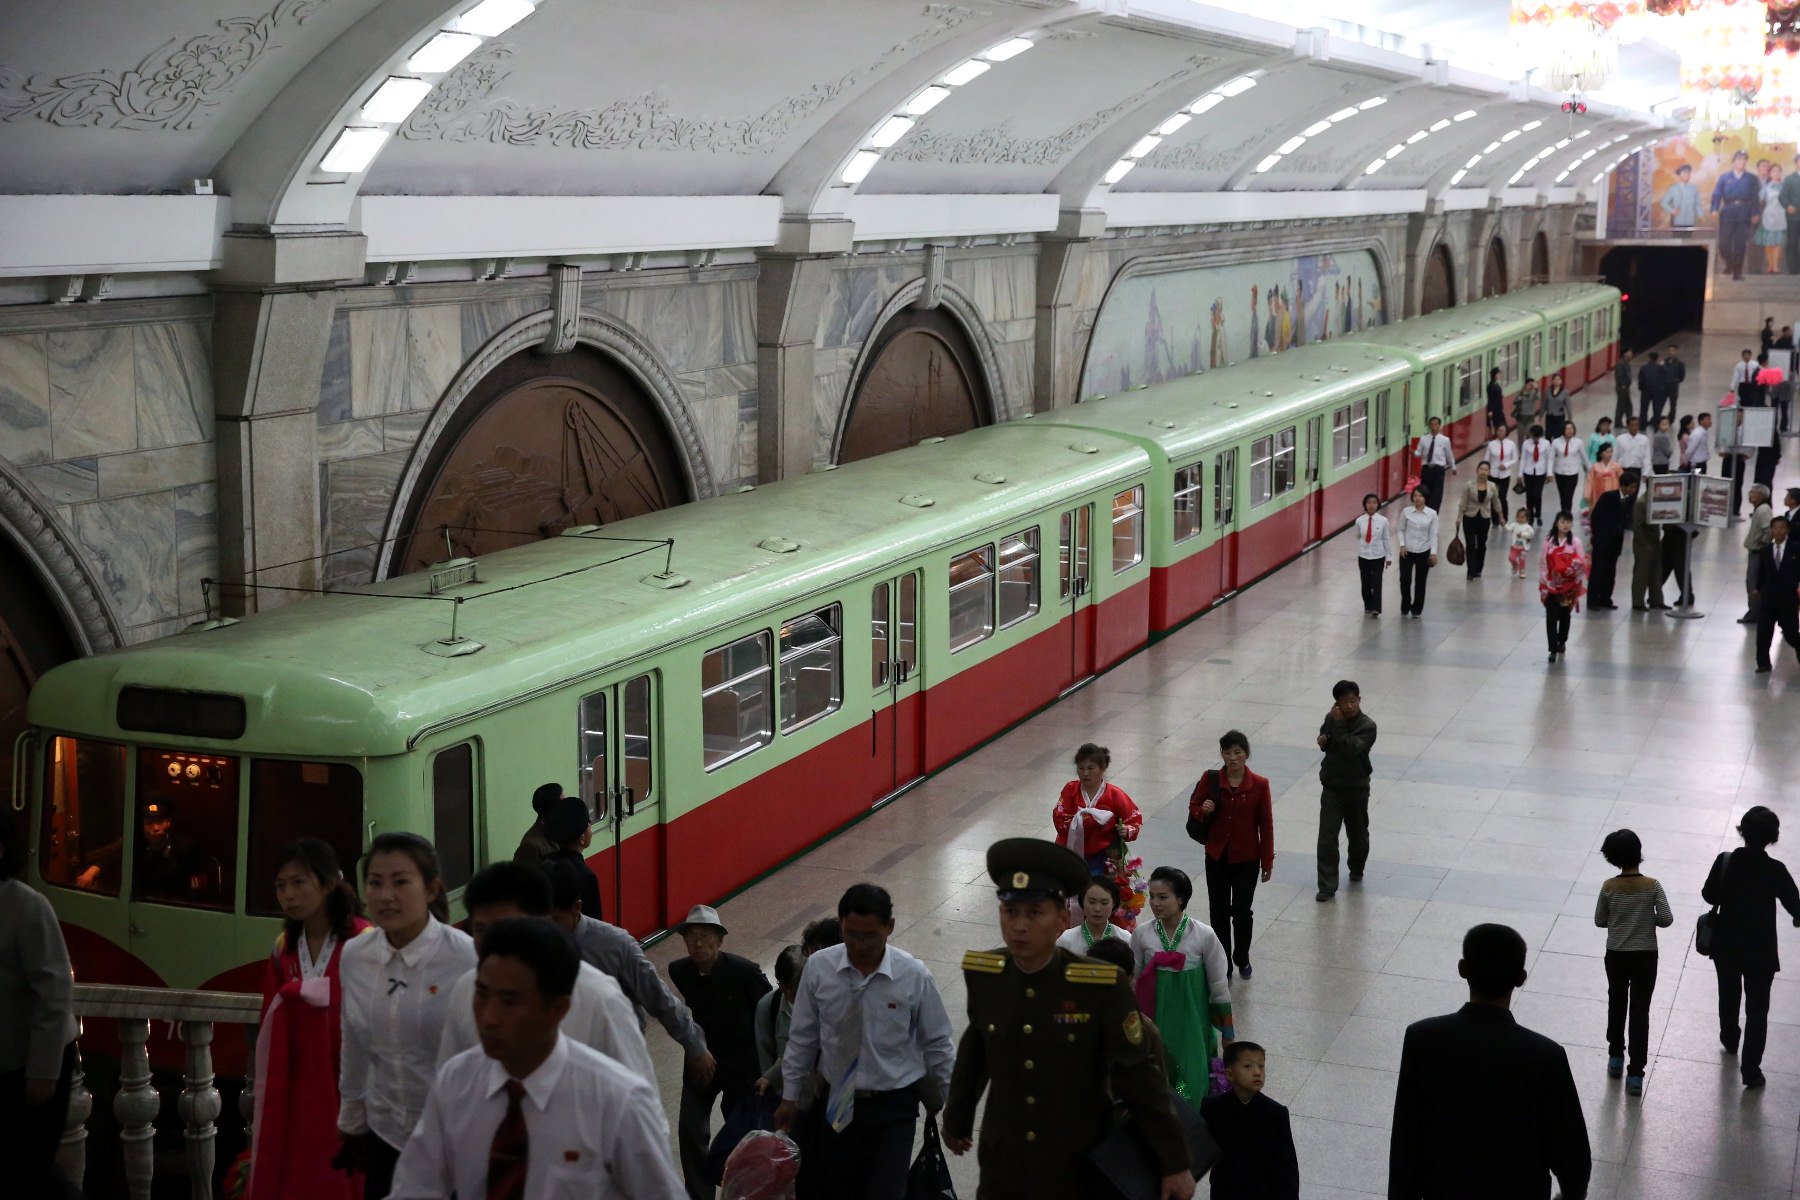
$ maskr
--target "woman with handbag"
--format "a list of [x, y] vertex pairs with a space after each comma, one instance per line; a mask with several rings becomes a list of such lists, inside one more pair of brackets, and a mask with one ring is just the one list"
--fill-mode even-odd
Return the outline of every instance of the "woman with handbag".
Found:
[[1565, 653], [1572, 613], [1579, 608], [1579, 599], [1584, 592], [1589, 563], [1581, 545], [1573, 530], [1573, 517], [1567, 510], [1556, 514], [1553, 529], [1546, 538], [1540, 557], [1540, 598], [1545, 608], [1549, 661], [1553, 663]]
[[[1738, 1053], [1741, 1039], [1740, 1072], [1745, 1089], [1761, 1088], [1766, 1080], [1760, 1066], [1767, 1038], [1767, 1021], [1773, 978], [1780, 968], [1775, 927], [1775, 904], [1778, 900], [1800, 927], [1800, 894], [1786, 865], [1770, 857], [1767, 848], [1779, 840], [1779, 817], [1761, 805], [1749, 808], [1736, 828], [1745, 845], [1716, 859], [1702, 888], [1702, 897], [1715, 911], [1702, 917], [1696, 938], [1697, 948], [1713, 957], [1718, 981], [1721, 1048], [1728, 1054]], [[1700, 946], [1710, 926], [1710, 945]], [[1743, 1006], [1742, 1030], [1739, 1025], [1740, 998]]]
[[1234, 728], [1219, 738], [1222, 768], [1206, 771], [1189, 796], [1188, 836], [1204, 845], [1210, 923], [1227, 957], [1226, 975], [1229, 982], [1234, 968], [1245, 980], [1253, 977], [1249, 953], [1253, 930], [1253, 901], [1257, 883], [1269, 881], [1275, 852], [1271, 792], [1267, 779], [1247, 770], [1250, 748], [1246, 735]]
[[[1465, 543], [1466, 577], [1471, 580], [1480, 578], [1483, 572], [1489, 532], [1505, 524], [1504, 483], [1496, 485], [1492, 478], [1488, 460], [1477, 465], [1475, 478], [1466, 483], [1458, 508], [1459, 527], [1467, 532]], [[1502, 441], [1498, 444], [1510, 447], [1510, 443]]]

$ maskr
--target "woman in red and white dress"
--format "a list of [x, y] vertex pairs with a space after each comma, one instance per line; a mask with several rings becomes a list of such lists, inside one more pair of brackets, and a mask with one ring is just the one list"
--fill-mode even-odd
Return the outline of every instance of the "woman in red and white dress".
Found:
[[1140, 830], [1143, 817], [1132, 799], [1120, 788], [1104, 779], [1111, 760], [1108, 748], [1085, 742], [1076, 752], [1074, 762], [1077, 778], [1064, 785], [1053, 814], [1057, 843], [1081, 853], [1092, 874], [1111, 874], [1106, 863], [1117, 841], [1134, 842]]
[[340, 1143], [337, 1129], [341, 996], [338, 974], [342, 946], [371, 927], [329, 844], [308, 837], [283, 848], [275, 882], [276, 899], [286, 920], [267, 964], [257, 1058], [249, 1200], [358, 1200], [362, 1193], [361, 1178], [334, 1169], [330, 1163]]
[[1580, 598], [1584, 592], [1590, 563], [1574, 531], [1572, 514], [1564, 510], [1556, 515], [1554, 526], [1543, 544], [1540, 562], [1540, 597], [1545, 607], [1548, 645], [1548, 661], [1554, 663], [1565, 653], [1572, 613], [1578, 609]]

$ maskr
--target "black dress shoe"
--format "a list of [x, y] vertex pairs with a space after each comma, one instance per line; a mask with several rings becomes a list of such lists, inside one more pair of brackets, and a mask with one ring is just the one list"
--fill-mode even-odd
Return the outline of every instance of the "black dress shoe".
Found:
[[1353, 883], [1362, 882], [1365, 874], [1361, 871], [1353, 871], [1349, 873], [1349, 881]]
[[1315, 896], [1315, 902], [1328, 902], [1334, 899], [1334, 893], [1322, 891], [1318, 891]]
[[1248, 961], [1237, 965], [1237, 971], [1240, 977], [1246, 980], [1252, 979], [1253, 974], [1253, 970], [1252, 966]]
[[1771, 666], [1758, 666], [1755, 670], [1755, 674], [1762, 674], [1769, 673], [1773, 670]]
[[1743, 624], [1754, 624], [1756, 620], [1755, 616], [1750, 614], [1747, 614], [1737, 619], [1736, 623]]
[[1766, 1084], [1766, 1078], [1761, 1070], [1756, 1070], [1752, 1072], [1746, 1072], [1743, 1077], [1743, 1085], [1746, 1090], [1760, 1089]]
[[1632, 611], [1637, 612], [1644, 612], [1649, 611], [1648, 606], [1635, 604], [1632, 607]]

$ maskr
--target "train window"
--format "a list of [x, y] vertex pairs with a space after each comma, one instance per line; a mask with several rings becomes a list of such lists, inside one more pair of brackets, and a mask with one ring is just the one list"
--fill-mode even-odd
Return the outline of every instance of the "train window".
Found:
[[1216, 532], [1229, 529], [1234, 520], [1235, 506], [1235, 491], [1237, 450], [1233, 449], [1219, 453], [1215, 459], [1214, 482], [1214, 527]]
[[1268, 502], [1273, 498], [1272, 476], [1274, 440], [1271, 436], [1254, 440], [1251, 450], [1251, 503], [1253, 508]]
[[1350, 438], [1351, 411], [1349, 406], [1344, 406], [1335, 410], [1333, 414], [1332, 455], [1334, 466], [1342, 466], [1349, 462], [1351, 457]]
[[1562, 324], [1551, 325], [1549, 332], [1549, 348], [1546, 366], [1546, 370], [1551, 371], [1559, 369], [1565, 364], [1564, 343], [1564, 328]]
[[607, 708], [609, 696], [605, 690], [581, 697], [578, 708], [578, 774], [580, 797], [588, 809], [590, 820], [597, 822], [607, 814], [607, 794], [611, 785], [607, 767], [608, 743]]
[[281, 916], [275, 890], [275, 877], [284, 865], [281, 850], [302, 837], [319, 839], [331, 846], [346, 877], [353, 877], [362, 844], [363, 779], [356, 767], [350, 764], [264, 759], [251, 760], [250, 815], [247, 910], [253, 916]]
[[433, 814], [434, 821], [432, 840], [440, 859], [441, 877], [446, 889], [454, 891], [464, 886], [473, 874], [475, 857], [475, 760], [473, 743], [465, 742], [439, 752], [432, 760]]
[[1572, 357], [1585, 353], [1587, 342], [1587, 327], [1588, 323], [1586, 317], [1578, 317], [1571, 320], [1569, 324], [1569, 352]]
[[126, 759], [123, 745], [68, 737], [54, 737], [45, 748], [45, 766], [40, 826], [39, 873], [46, 882], [65, 887], [77, 887], [116, 897], [120, 890]]
[[1059, 598], [1066, 601], [1074, 594], [1084, 593], [1089, 579], [1090, 505], [1082, 504], [1076, 509], [1062, 514], [1060, 522], [1059, 549]]
[[838, 709], [842, 699], [841, 676], [842, 649], [841, 628], [841, 606], [835, 605], [785, 621], [780, 626], [780, 716], [782, 733], [787, 734]]
[[1275, 494], [1284, 494], [1296, 488], [1298, 477], [1296, 443], [1297, 427], [1290, 427], [1277, 434], [1273, 465], [1272, 483]]
[[226, 910], [234, 907], [239, 815], [239, 765], [236, 757], [145, 748], [137, 751], [136, 788], [138, 827], [134, 835], [133, 900]]
[[1460, 362], [1457, 366], [1457, 393], [1460, 406], [1465, 409], [1473, 407], [1481, 387], [1482, 359], [1479, 355]]
[[889, 647], [890, 643], [889, 626], [891, 603], [891, 584], [884, 582], [873, 587], [871, 601], [871, 632], [870, 639], [871, 669], [871, 688], [880, 689], [888, 686], [890, 674]]
[[1112, 530], [1113, 569], [1115, 574], [1124, 572], [1143, 560], [1144, 515], [1143, 510], [1144, 488], [1139, 484], [1115, 495], [1113, 503]]
[[1350, 407], [1349, 446], [1349, 459], [1354, 460], [1360, 458], [1367, 452], [1369, 445], [1369, 402], [1367, 398], [1354, 401]]
[[635, 677], [625, 685], [622, 698], [623, 720], [622, 750], [624, 758], [628, 808], [652, 799], [654, 792], [653, 704], [650, 675]]
[[1202, 532], [1202, 518], [1203, 476], [1201, 464], [1196, 463], [1176, 470], [1174, 477], [1173, 514], [1173, 540], [1178, 542], [1187, 540]]
[[1039, 610], [1039, 532], [1032, 528], [1002, 539], [999, 545], [998, 622], [1002, 629], [1033, 616]]
[[771, 715], [771, 640], [768, 631], [761, 631], [705, 653], [702, 663], [703, 768], [712, 771], [769, 743], [772, 738]]
[[1516, 386], [1522, 378], [1520, 366], [1521, 347], [1519, 342], [1515, 341], [1507, 344], [1500, 352], [1503, 383], [1509, 387]]
[[961, 554], [951, 560], [949, 571], [949, 649], [954, 652], [976, 644], [992, 635], [994, 628], [995, 580], [993, 568], [994, 547], [990, 544]]
[[1526, 349], [1525, 376], [1533, 377], [1542, 372], [1544, 362], [1542, 349], [1543, 345], [1543, 338], [1541, 333], [1534, 333], [1527, 338]]

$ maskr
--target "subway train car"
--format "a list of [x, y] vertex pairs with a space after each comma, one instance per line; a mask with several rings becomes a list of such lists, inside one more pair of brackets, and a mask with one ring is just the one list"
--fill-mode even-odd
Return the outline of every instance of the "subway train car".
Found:
[[[31, 878], [55, 903], [83, 980], [250, 989], [277, 928], [272, 878], [280, 846], [302, 833], [327, 838], [348, 865], [378, 831], [419, 830], [438, 843], [453, 894], [480, 863], [509, 856], [531, 819], [530, 792], [552, 778], [588, 801], [606, 913], [640, 935], [665, 928], [692, 904], [726, 896], [1343, 526], [1366, 491], [1397, 494], [1428, 411], [1466, 419], [1461, 378], [1496, 364], [1530, 372], [1528, 339], [1550, 328], [1534, 289], [1489, 301], [758, 488], [415, 573], [63, 665], [34, 688], [13, 782], [13, 803], [32, 812]], [[184, 870], [148, 869], [142, 828], [152, 799], [169, 818]], [[1583, 323], [1618, 303], [1616, 290], [1588, 286], [1579, 308]]]

